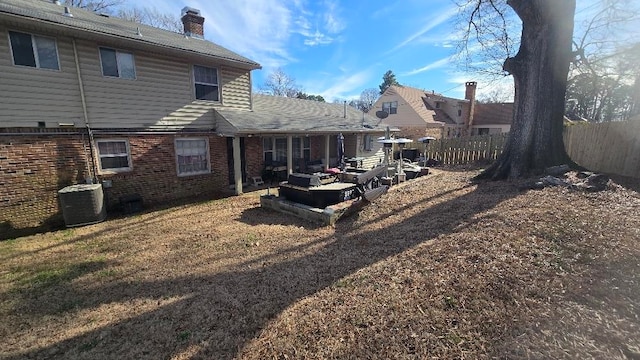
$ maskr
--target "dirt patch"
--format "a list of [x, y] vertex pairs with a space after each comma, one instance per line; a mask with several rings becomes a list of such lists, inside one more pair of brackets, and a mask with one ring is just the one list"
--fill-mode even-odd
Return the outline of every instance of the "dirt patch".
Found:
[[504, 182], [470, 183], [477, 171], [443, 171], [396, 186], [367, 209], [331, 227], [321, 227], [259, 208], [258, 193], [155, 211], [77, 229], [32, 236], [0, 243], [0, 347], [3, 358], [150, 358], [240, 358], [253, 359], [276, 358], [628, 358], [639, 355], [638, 326], [640, 199], [633, 181], [598, 193], [584, 193], [558, 187], [520, 192], [520, 183]]

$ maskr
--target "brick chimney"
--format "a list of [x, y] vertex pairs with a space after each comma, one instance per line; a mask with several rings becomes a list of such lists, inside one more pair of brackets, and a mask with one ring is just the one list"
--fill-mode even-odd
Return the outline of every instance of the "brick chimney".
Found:
[[184, 33], [186, 36], [203, 39], [204, 37], [203, 24], [205, 19], [201, 15], [200, 10], [188, 7], [184, 7], [182, 10], [182, 15], [181, 19], [184, 27]]
[[474, 113], [475, 109], [475, 105], [476, 99], [475, 101], [477, 83], [473, 81], [464, 83], [466, 87], [465, 94], [465, 99], [469, 101], [469, 109], [466, 127], [467, 133], [470, 134], [471, 132], [471, 128], [473, 124]]

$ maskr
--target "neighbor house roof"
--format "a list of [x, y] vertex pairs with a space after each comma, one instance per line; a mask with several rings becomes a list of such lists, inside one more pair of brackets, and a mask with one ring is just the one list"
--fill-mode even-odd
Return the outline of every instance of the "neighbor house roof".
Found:
[[424, 90], [414, 88], [405, 86], [392, 85], [388, 91], [392, 93], [395, 92], [399, 96], [405, 100], [406, 104], [410, 106], [425, 122], [431, 122], [435, 121], [436, 112], [431, 109], [425, 106], [424, 98], [425, 94]]
[[439, 100], [444, 100], [448, 98], [433, 92], [429, 93], [424, 90], [402, 85], [392, 85], [389, 90], [395, 93], [404, 99], [407, 104], [427, 123], [431, 123], [456, 124], [454, 120], [442, 109], [436, 109], [427, 102], [428, 97], [435, 98]]
[[513, 103], [477, 103], [474, 108], [474, 117], [473, 124], [474, 126], [489, 125], [511, 125], [513, 116]]
[[256, 133], [305, 133], [372, 132], [384, 132], [387, 125], [376, 118], [350, 106], [339, 104], [320, 102], [316, 101], [259, 94], [254, 94], [252, 99], [253, 103], [253, 111], [227, 108], [219, 108], [215, 111], [235, 128], [237, 132], [247, 134]]
[[1, 0], [0, 5], [0, 15], [17, 17], [60, 27], [98, 35], [118, 38], [199, 55], [204, 55], [232, 62], [244, 68], [255, 69], [262, 68], [259, 64], [225, 48], [209, 41], [185, 36], [185, 35], [109, 16], [96, 13], [78, 8], [71, 8], [72, 17], [64, 15], [64, 6], [54, 4], [50, 1], [38, 0]]

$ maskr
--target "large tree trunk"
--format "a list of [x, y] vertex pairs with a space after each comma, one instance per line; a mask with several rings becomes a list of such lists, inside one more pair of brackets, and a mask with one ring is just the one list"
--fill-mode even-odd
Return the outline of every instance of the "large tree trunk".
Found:
[[497, 162], [480, 174], [479, 178], [503, 179], [524, 177], [555, 165], [572, 163], [566, 153], [563, 142], [563, 119], [568, 70], [572, 55], [571, 43], [572, 39], [575, 8], [575, 0], [508, 0], [507, 4], [514, 9], [523, 24], [521, 42], [518, 53], [504, 62], [503, 69], [514, 76], [515, 88], [514, 116], [508, 140], [502, 153]]

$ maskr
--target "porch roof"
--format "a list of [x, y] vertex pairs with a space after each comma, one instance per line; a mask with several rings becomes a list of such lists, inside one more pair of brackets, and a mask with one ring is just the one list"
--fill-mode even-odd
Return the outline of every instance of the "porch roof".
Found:
[[312, 134], [351, 133], [369, 133], [384, 132], [387, 125], [377, 118], [362, 112], [352, 107], [341, 104], [326, 103], [317, 101], [258, 94], [254, 94], [252, 99], [253, 111], [228, 108], [217, 108], [216, 112], [232, 127], [234, 132], [238, 134], [266, 134], [299, 133]]

